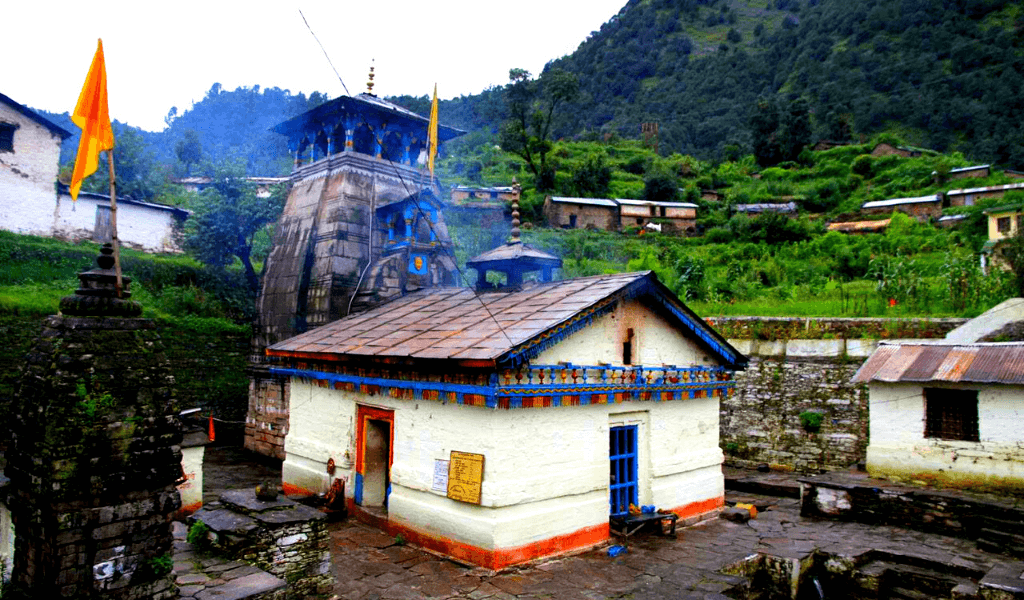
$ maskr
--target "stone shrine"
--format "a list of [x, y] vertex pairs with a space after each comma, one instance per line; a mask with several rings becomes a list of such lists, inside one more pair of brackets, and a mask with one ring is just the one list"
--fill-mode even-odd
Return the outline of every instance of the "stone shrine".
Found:
[[124, 277], [124, 290], [118, 298], [111, 247], [106, 245], [97, 261], [100, 268], [78, 274], [82, 284], [75, 295], [61, 299], [59, 315], [48, 317], [27, 359], [12, 407], [11, 439], [6, 472], [11, 481], [9, 502], [15, 527], [15, 546], [11, 596], [45, 598], [167, 599], [177, 596], [171, 575], [172, 515], [181, 505], [175, 485], [181, 474], [180, 428], [173, 396], [173, 379], [152, 321], [141, 318], [142, 306], [128, 299], [129, 278]]

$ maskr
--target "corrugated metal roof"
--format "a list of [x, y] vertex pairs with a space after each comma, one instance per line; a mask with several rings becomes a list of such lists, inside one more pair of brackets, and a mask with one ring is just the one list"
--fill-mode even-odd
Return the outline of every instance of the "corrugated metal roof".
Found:
[[679, 202], [649, 201], [645, 200], [623, 199], [617, 199], [616, 202], [622, 205], [641, 206], [651, 206], [677, 208], [699, 208], [696, 204], [691, 203]]
[[827, 226], [827, 231], [854, 232], [865, 232], [880, 231], [886, 228], [890, 223], [892, 219], [883, 219], [885, 220], [846, 222], [842, 222], [832, 223]]
[[1024, 342], [984, 344], [882, 344], [856, 373], [853, 379], [853, 383], [865, 383], [870, 381], [895, 382], [927, 382], [1024, 384]]
[[898, 198], [868, 202], [863, 204], [861, 208], [866, 209], [901, 205], [935, 202], [941, 202], [942, 198], [938, 193], [930, 195], [918, 197]]
[[618, 205], [616, 201], [611, 199], [591, 198], [563, 197], [559, 197], [551, 196], [551, 202], [565, 203], [582, 204], [611, 207], [617, 207]]
[[956, 195], [973, 193], [999, 191], [1005, 191], [1019, 189], [1024, 189], [1024, 183], [1013, 183], [993, 186], [964, 189], [949, 190], [946, 195]]
[[770, 212], [787, 213], [796, 212], [797, 206], [795, 202], [791, 202], [783, 204], [772, 204], [768, 203], [750, 204], [738, 204], [734, 206], [734, 211], [743, 213], [754, 212]]

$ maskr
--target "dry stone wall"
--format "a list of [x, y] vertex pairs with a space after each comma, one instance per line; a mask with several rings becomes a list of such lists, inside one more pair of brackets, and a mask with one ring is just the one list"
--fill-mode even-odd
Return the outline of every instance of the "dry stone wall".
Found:
[[868, 439], [868, 400], [866, 387], [849, 383], [854, 374], [877, 347], [880, 338], [912, 337], [916, 339], [940, 338], [967, 320], [963, 319], [907, 320], [865, 318], [861, 319], [728, 317], [707, 320], [729, 337], [732, 344], [751, 359], [747, 370], [736, 375], [736, 387], [720, 407], [720, 441], [727, 465], [750, 468], [766, 465], [775, 470], [810, 472], [845, 469], [864, 460]]
[[[748, 369], [737, 376], [735, 392], [721, 403], [720, 438], [728, 465], [753, 468], [764, 463], [778, 470], [814, 471], [840, 469], [863, 460], [866, 447], [868, 421], [866, 388], [848, 383], [863, 360], [840, 357], [751, 357]], [[809, 412], [822, 415], [818, 431], [808, 431], [801, 424], [800, 414]]]

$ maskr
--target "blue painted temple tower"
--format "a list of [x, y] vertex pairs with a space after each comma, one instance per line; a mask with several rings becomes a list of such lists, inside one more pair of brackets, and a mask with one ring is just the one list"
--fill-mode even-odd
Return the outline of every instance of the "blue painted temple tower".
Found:
[[[288, 426], [288, 397], [283, 381], [270, 377], [262, 361], [264, 347], [420, 288], [457, 284], [457, 273], [448, 232], [442, 215], [439, 184], [426, 169], [429, 119], [373, 95], [372, 68], [368, 92], [354, 96], [341, 96], [272, 128], [286, 137], [294, 162], [287, 202], [277, 226], [258, 301], [259, 325], [254, 342], [254, 357], [245, 440], [246, 447], [269, 456], [284, 458], [283, 440]], [[439, 125], [438, 142], [448, 141], [464, 132]]]

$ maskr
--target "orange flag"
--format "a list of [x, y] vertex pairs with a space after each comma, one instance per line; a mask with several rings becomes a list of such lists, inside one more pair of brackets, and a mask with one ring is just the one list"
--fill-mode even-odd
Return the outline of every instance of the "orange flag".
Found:
[[98, 156], [101, 151], [111, 151], [114, 147], [114, 139], [109, 116], [107, 97], [106, 78], [102, 40], [98, 40], [98, 47], [71, 120], [82, 130], [81, 138], [70, 188], [71, 197], [76, 200], [84, 179], [95, 172], [98, 166]]

